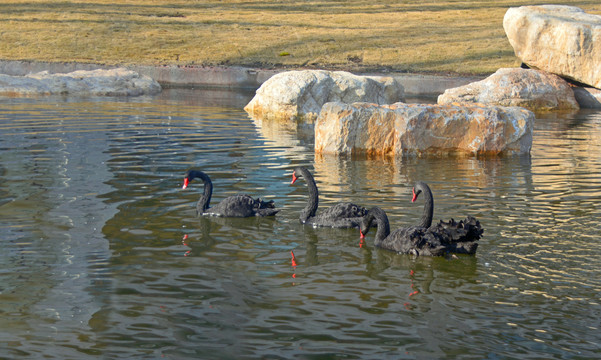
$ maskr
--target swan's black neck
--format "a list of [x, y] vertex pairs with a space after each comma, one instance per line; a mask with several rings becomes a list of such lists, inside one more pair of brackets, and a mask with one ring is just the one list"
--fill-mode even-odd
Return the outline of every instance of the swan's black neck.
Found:
[[189, 170], [186, 176], [189, 182], [196, 178], [200, 178], [204, 183], [204, 190], [197, 204], [197, 210], [198, 214], [204, 213], [209, 207], [210, 202], [212, 194], [213, 185], [208, 175], [201, 171], [193, 170]]
[[374, 207], [369, 210], [367, 215], [366, 215], [360, 228], [363, 235], [366, 235], [375, 219], [377, 222], [377, 231], [375, 236], [374, 245], [378, 246], [389, 236], [390, 232], [390, 227], [388, 218], [386, 214], [383, 210], [378, 207]]
[[310, 218], [315, 216], [318, 206], [318, 190], [316, 184], [312, 175], [306, 168], [302, 167], [298, 167], [294, 170], [293, 177], [293, 181], [299, 177], [303, 177], [307, 185], [309, 193], [307, 204], [301, 213], [300, 220], [304, 223]]
[[422, 216], [417, 226], [427, 228], [431, 227], [433, 216], [433, 211], [434, 207], [433, 196], [431, 191], [429, 187], [426, 183], [420, 181], [416, 183], [413, 189], [414, 196], [413, 200], [414, 202], [421, 193], [425, 194], [424, 195], [424, 207]]

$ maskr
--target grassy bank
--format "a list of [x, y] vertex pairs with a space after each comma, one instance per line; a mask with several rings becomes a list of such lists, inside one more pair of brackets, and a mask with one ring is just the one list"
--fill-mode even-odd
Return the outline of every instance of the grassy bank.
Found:
[[501, 67], [516, 66], [518, 62], [506, 38], [502, 25], [503, 17], [508, 7], [545, 3], [554, 3], [578, 6], [591, 13], [601, 14], [601, 3], [597, 0], [529, 1], [507, 0], [381, 0], [317, 1], [201, 0], [99, 0], [77, 1], [25, 0], [0, 1], [0, 60], [14, 60], [67, 61], [108, 64], [181, 65], [238, 65], [268, 67], [305, 67], [370, 71], [391, 70], [395, 71], [476, 74], [490, 73]]

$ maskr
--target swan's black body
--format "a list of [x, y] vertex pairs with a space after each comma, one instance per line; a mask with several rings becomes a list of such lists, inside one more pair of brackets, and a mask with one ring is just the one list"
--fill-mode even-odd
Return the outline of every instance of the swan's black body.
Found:
[[273, 216], [280, 210], [276, 210], [273, 201], [265, 202], [259, 198], [255, 199], [248, 195], [237, 195], [231, 196], [223, 200], [214, 207], [209, 207], [213, 188], [212, 183], [208, 175], [201, 171], [193, 170], [189, 170], [186, 175], [183, 186], [184, 190], [193, 179], [198, 178], [204, 182], [204, 190], [197, 204], [197, 215], [211, 215], [229, 217]]
[[389, 221], [385, 212], [377, 207], [370, 209], [368, 214], [361, 223], [360, 230], [362, 237], [368, 233], [370, 225], [375, 220], [379, 223], [374, 243], [375, 246], [399, 253], [432, 256], [441, 256], [451, 253], [475, 254], [478, 246], [478, 241], [483, 232], [478, 220], [470, 216], [458, 223], [452, 219], [448, 222], [441, 221], [432, 227], [433, 207], [433, 199], [431, 191], [427, 184], [418, 181], [413, 190], [413, 202], [423, 191], [425, 198], [424, 212], [418, 225], [395, 230], [391, 234]]
[[291, 185], [300, 177], [304, 178], [308, 188], [309, 196], [306, 207], [301, 212], [300, 219], [301, 223], [316, 226], [339, 228], [345, 228], [358, 227], [363, 217], [367, 214], [367, 210], [363, 207], [350, 203], [339, 203], [316, 215], [318, 204], [318, 190], [313, 177], [309, 171], [303, 167], [298, 167], [294, 170]]

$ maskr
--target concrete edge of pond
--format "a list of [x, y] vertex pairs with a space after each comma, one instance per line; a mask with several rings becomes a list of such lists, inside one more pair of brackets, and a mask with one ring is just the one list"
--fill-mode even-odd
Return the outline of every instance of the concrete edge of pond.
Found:
[[[192, 87], [226, 89], [238, 89], [255, 90], [264, 82], [276, 73], [292, 69], [259, 69], [236, 66], [227, 67], [213, 66], [166, 66], [128, 65], [123, 67], [133, 70], [141, 74], [149, 76], [159, 82], [164, 87]], [[392, 73], [362, 73], [358, 75], [377, 75], [393, 77], [403, 85], [407, 96], [436, 96], [443, 93], [446, 89], [462, 86], [472, 82], [482, 80], [485, 76], [449, 76], [408, 73]], [[49, 62], [0, 60], [0, 74], [15, 76], [22, 76], [43, 71], [47, 71], [51, 73], [66, 73], [78, 70], [84, 70], [105, 69], [119, 67], [118, 65], [111, 66], [95, 64], [68, 62]]]

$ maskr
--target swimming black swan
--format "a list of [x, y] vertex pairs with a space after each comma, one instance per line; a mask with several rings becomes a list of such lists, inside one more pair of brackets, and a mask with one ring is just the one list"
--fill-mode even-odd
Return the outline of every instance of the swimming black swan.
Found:
[[339, 203], [333, 206], [317, 215], [316, 214], [318, 206], [318, 190], [312, 174], [305, 167], [298, 167], [293, 170], [291, 185], [299, 178], [303, 177], [308, 186], [309, 194], [309, 198], [306, 206], [301, 212], [300, 219], [301, 223], [316, 226], [339, 228], [345, 228], [358, 227], [363, 217], [367, 214], [367, 210], [363, 207], [350, 203]]
[[271, 216], [276, 214], [279, 210], [275, 210], [274, 201], [264, 202], [260, 198], [254, 199], [248, 195], [236, 195], [228, 197], [215, 206], [210, 208], [209, 205], [211, 199], [213, 186], [211, 181], [208, 175], [201, 171], [193, 170], [189, 170], [186, 174], [182, 188], [185, 189], [193, 179], [200, 178], [204, 183], [204, 191], [197, 204], [197, 215], [205, 214], [218, 216], [231, 217]]
[[424, 212], [420, 221], [416, 226], [398, 229], [391, 233], [388, 219], [386, 213], [378, 207], [371, 208], [368, 214], [363, 220], [360, 227], [361, 239], [367, 234], [372, 221], [377, 220], [378, 225], [374, 243], [375, 246], [400, 253], [407, 254], [435, 256], [442, 256], [448, 253], [475, 254], [478, 246], [478, 241], [483, 232], [478, 220], [470, 216], [458, 223], [452, 219], [448, 222], [441, 221], [432, 227], [433, 207], [433, 197], [429, 186], [423, 182], [417, 182], [413, 189], [413, 203], [422, 192], [425, 198]]

